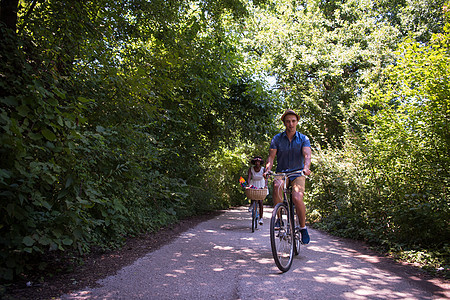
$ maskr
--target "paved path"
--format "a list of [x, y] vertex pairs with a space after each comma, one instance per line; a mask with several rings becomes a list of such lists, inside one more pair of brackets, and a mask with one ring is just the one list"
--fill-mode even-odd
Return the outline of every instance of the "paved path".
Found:
[[88, 288], [63, 296], [59, 299], [321, 299], [450, 299], [449, 281], [421, 279], [411, 268], [394, 264], [389, 260], [375, 255], [358, 243], [332, 237], [310, 228], [311, 244], [302, 247], [300, 255], [294, 261], [291, 270], [286, 273], [280, 273], [274, 263], [270, 248], [269, 225], [270, 208], [265, 209], [266, 222], [261, 229], [251, 234], [250, 223], [250, 216], [245, 207], [240, 207], [226, 212], [185, 232], [171, 244], [166, 245], [138, 260], [133, 264], [122, 269], [115, 275], [99, 281], [99, 288]]

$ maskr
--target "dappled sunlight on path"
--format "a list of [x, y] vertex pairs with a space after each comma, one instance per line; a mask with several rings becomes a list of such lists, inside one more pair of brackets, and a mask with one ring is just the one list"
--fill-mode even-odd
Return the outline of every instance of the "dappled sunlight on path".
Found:
[[431, 299], [434, 293], [437, 300], [442, 288], [424, 280], [419, 281], [409, 278], [401, 269], [395, 270], [386, 267], [385, 259], [372, 254], [367, 249], [350, 244], [343, 240], [332, 237], [311, 229], [312, 240], [310, 244], [301, 248], [300, 255], [294, 259], [291, 271], [281, 274], [274, 263], [270, 248], [269, 225], [270, 208], [265, 208], [266, 223], [252, 234], [250, 216], [245, 206], [233, 209], [182, 234], [171, 244], [166, 245], [138, 260], [134, 264], [124, 268], [115, 275], [99, 281], [99, 287], [92, 289], [88, 288], [62, 297], [62, 299]]

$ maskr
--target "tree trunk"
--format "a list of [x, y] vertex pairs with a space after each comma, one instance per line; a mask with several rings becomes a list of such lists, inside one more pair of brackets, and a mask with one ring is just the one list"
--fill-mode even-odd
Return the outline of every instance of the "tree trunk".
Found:
[[[3, 23], [6, 27], [6, 28], [10, 29], [14, 32], [16, 32], [17, 17], [18, 5], [19, 0], [1, 0], [0, 5], [0, 23]], [[3, 33], [1, 32], [0, 34], [2, 35], [1, 38], [3, 38]]]

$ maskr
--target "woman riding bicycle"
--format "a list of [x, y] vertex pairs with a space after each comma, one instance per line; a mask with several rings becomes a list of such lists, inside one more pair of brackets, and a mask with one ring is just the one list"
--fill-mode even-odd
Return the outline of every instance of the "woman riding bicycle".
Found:
[[[247, 181], [250, 187], [252, 185], [257, 188], [267, 188], [267, 179], [263, 178], [263, 174], [265, 170], [263, 166], [264, 162], [261, 156], [256, 156], [250, 161], [253, 166], [249, 168], [248, 173], [248, 179]], [[255, 200], [258, 201], [259, 207], [259, 224], [263, 226], [263, 200]], [[250, 204], [249, 210], [250, 212], [252, 208], [252, 204]]]
[[[310, 175], [311, 155], [311, 148], [309, 138], [296, 130], [299, 119], [299, 115], [289, 108], [281, 117], [286, 129], [284, 132], [278, 134], [272, 139], [269, 151], [269, 155], [267, 161], [265, 171], [263, 175], [266, 179], [268, 173], [272, 169], [275, 157], [277, 158], [277, 165], [276, 172], [287, 172], [295, 170], [302, 170], [306, 176]], [[289, 178], [289, 183], [292, 187], [292, 197], [300, 223], [300, 230], [302, 237], [301, 239], [303, 244], [309, 244], [310, 238], [306, 226], [306, 209], [303, 200], [305, 189], [305, 177], [300, 175]], [[273, 197], [274, 205], [282, 201], [282, 195], [284, 183], [282, 179], [276, 179], [274, 183]]]

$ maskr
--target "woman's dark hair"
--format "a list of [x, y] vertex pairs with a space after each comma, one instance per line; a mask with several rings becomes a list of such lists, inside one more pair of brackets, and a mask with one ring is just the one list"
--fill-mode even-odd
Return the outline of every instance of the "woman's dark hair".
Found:
[[260, 161], [262, 166], [263, 163], [264, 165], [264, 161], [261, 156], [255, 156], [253, 159], [252, 157], [251, 164], [254, 165], [256, 164], [256, 161]]

